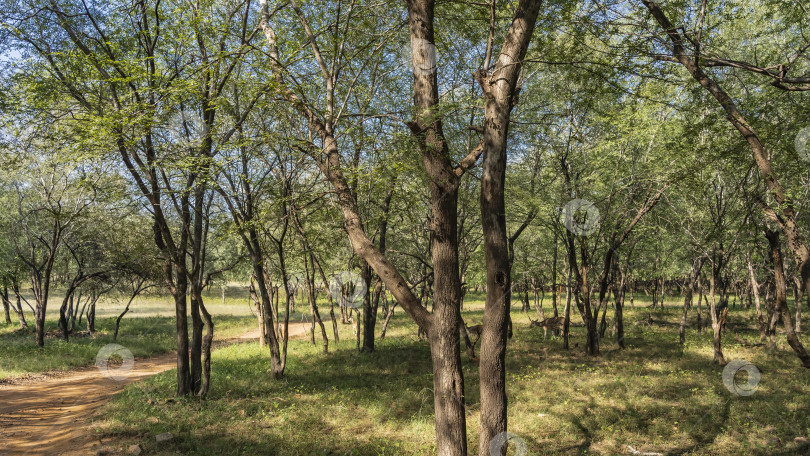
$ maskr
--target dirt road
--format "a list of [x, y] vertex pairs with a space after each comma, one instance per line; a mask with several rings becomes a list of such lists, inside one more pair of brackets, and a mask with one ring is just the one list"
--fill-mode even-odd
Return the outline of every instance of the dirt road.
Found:
[[[129, 384], [176, 367], [176, 353], [167, 353], [159, 356], [142, 359], [136, 359], [126, 378], [114, 379], [104, 375], [95, 366], [73, 370], [55, 377], [49, 377], [8, 385], [0, 385], [0, 456], [23, 455], [94, 455], [102, 444], [88, 427], [93, 416], [103, 404]], [[290, 323], [290, 339], [304, 337], [311, 323]], [[236, 343], [259, 338], [256, 330], [225, 342]]]

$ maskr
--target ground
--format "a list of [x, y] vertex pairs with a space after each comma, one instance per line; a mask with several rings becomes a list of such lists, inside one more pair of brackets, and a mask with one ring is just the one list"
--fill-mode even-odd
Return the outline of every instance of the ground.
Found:
[[[571, 350], [563, 350], [561, 338], [543, 339], [542, 329], [530, 329], [528, 316], [513, 310], [515, 332], [507, 357], [510, 431], [525, 443], [530, 455], [632, 454], [632, 449], [671, 455], [773, 455], [808, 454], [801, 440], [810, 434], [810, 372], [802, 368], [782, 337], [775, 352], [753, 344], [759, 342], [752, 311], [732, 309], [724, 346], [727, 360], [745, 359], [757, 367], [762, 376], [750, 396], [732, 393], [723, 383], [723, 368], [712, 364], [710, 333], [696, 334], [692, 312], [686, 347], [678, 345], [679, 311], [675, 297], [664, 311], [650, 311], [641, 299], [626, 309], [627, 350], [617, 349], [609, 328], [602, 342], [602, 356], [595, 358], [584, 356], [582, 327], [573, 328]], [[85, 430], [104, 449], [121, 453], [136, 443], [148, 454], [275, 455], [420, 455], [433, 453], [432, 383], [428, 345], [418, 340], [414, 324], [398, 309], [386, 339], [378, 341], [375, 353], [356, 353], [350, 327], [341, 325], [341, 343], [330, 342], [328, 355], [306, 338], [291, 342], [285, 379], [276, 382], [268, 379], [269, 354], [254, 342], [231, 345], [214, 351], [211, 394], [207, 400], [174, 399], [174, 371], [168, 371], [129, 385], [102, 408]], [[469, 448], [478, 448], [479, 403], [477, 364], [463, 354]], [[479, 295], [465, 305], [464, 319], [471, 325], [480, 322], [482, 305]], [[172, 439], [158, 443], [156, 436], [171, 432]], [[739, 387], [746, 388], [745, 380], [738, 377]]]

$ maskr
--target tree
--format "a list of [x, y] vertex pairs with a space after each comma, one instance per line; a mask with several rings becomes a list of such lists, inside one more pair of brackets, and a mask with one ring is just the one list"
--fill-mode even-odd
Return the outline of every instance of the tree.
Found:
[[19, 235], [13, 236], [16, 240], [15, 249], [18, 257], [27, 267], [35, 300], [36, 341], [38, 346], [44, 346], [45, 320], [55, 263], [66, 239], [74, 230], [80, 219], [94, 201], [92, 178], [82, 166], [67, 160], [55, 152], [41, 150], [48, 146], [32, 139], [30, 146], [33, 150], [29, 152], [19, 152], [27, 156], [19, 168], [14, 170], [17, 177], [14, 184], [17, 195], [16, 208], [18, 217], [15, 231]]

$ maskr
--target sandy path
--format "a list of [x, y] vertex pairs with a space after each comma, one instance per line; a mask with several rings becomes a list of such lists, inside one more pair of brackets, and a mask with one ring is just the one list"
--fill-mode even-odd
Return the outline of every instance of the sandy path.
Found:
[[[0, 456], [23, 455], [94, 455], [100, 443], [88, 426], [96, 411], [114, 395], [131, 383], [176, 367], [176, 353], [167, 353], [154, 357], [135, 360], [134, 365], [127, 378], [120, 380], [115, 380], [101, 374], [95, 366], [73, 370], [63, 375], [41, 378], [12, 385], [0, 385]], [[306, 336], [311, 323], [290, 323], [290, 339]], [[258, 338], [258, 329], [244, 334], [237, 338], [218, 342], [214, 345], [242, 342]]]

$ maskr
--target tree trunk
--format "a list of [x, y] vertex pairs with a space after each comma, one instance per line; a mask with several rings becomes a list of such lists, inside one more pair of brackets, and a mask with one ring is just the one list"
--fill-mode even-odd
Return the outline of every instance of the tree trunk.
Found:
[[[121, 314], [117, 318], [114, 327], [114, 332], [113, 341], [117, 340], [117, 335], [118, 337], [120, 323], [122, 319], [129, 311], [131, 304], [134, 299], [133, 295], [129, 300], [125, 308]], [[89, 322], [89, 316], [88, 318], [88, 324]]]
[[366, 261], [362, 261], [362, 276], [366, 288], [366, 292], [363, 301], [363, 338], [361, 352], [373, 352], [375, 348], [374, 344], [377, 310], [379, 300], [378, 287], [374, 286], [375, 293], [372, 293], [372, 289], [373, 271]]
[[95, 295], [89, 304], [87, 312], [87, 329], [90, 334], [95, 334], [95, 328], [96, 305], [100, 295]]
[[312, 343], [315, 344], [315, 327], [316, 323], [320, 326], [323, 343], [323, 353], [328, 354], [328, 336], [323, 322], [321, 318], [317, 304], [317, 295], [315, 281], [315, 270], [312, 251], [310, 251], [308, 255], [306, 253], [304, 260], [307, 284], [308, 299], [309, 299], [312, 322], [311, 328], [312, 336]]
[[571, 301], [572, 297], [571, 282], [571, 268], [569, 263], [568, 271], [566, 279], [566, 301], [564, 309], [564, 325], [563, 329], [564, 345], [564, 349], [569, 349], [570, 320]]
[[75, 289], [73, 283], [71, 283], [68, 288], [65, 296], [61, 305], [59, 309], [59, 315], [58, 326], [62, 332], [62, 336], [65, 341], [69, 341], [68, 312], [68, 306], [71, 305]]
[[22, 307], [22, 299], [19, 288], [19, 285], [16, 281], [12, 280], [12, 290], [15, 296], [16, 306], [13, 306], [16, 314], [17, 314], [20, 329], [24, 329], [28, 327], [24, 311]]
[[754, 298], [755, 307], [760, 334], [760, 339], [765, 342], [767, 335], [767, 328], [761, 308], [761, 304], [759, 290], [759, 284], [757, 281], [753, 266], [750, 260], [750, 254], [748, 256], [747, 265], [749, 273], [752, 291]]
[[[782, 318], [788, 342], [802, 363], [803, 367], [810, 368], [810, 356], [807, 352], [793, 329], [791, 318], [786, 298], [787, 286], [784, 269], [778, 232], [767, 230], [765, 234], [769, 242], [769, 248], [774, 269], [774, 276], [776, 288], [775, 309], [775, 313], [780, 314]], [[772, 340], [776, 336], [772, 335]]]
[[385, 319], [381, 330], [380, 339], [384, 339], [390, 321], [394, 313], [394, 308], [396, 307], [397, 303], [395, 300], [389, 307], [389, 309], [385, 317]]
[[626, 286], [624, 273], [622, 276], [619, 288], [614, 290], [615, 306], [615, 314], [614, 327], [616, 331], [617, 342], [620, 349], [624, 349], [626, 346], [624, 335], [623, 312], [624, 298]]
[[661, 284], [660, 289], [661, 292], [659, 304], [660, 304], [660, 310], [664, 310], [665, 299], [666, 293], [665, 284], [666, 286], [665, 278], [663, 277], [659, 280], [661, 280]]
[[[173, 290], [173, 297], [175, 302], [176, 320], [177, 362], [177, 396], [183, 396], [190, 394], [192, 390], [189, 360], [189, 342], [186, 293], [187, 289], [187, 278], [185, 269], [181, 267], [177, 267], [177, 276], [174, 281]], [[172, 282], [171, 264], [166, 266], [169, 283]]]
[[10, 314], [10, 310], [11, 304], [9, 298], [9, 294], [8, 287], [4, 286], [0, 294], [2, 298], [2, 302], [4, 310], [5, 320], [5, 325], [10, 325], [12, 322]]
[[698, 273], [697, 280], [698, 293], [697, 308], [697, 333], [701, 335], [703, 331], [702, 316], [702, 302], [704, 298], [704, 290], [702, 284], [702, 276]]
[[[713, 256], [712, 274], [710, 276], [710, 314], [712, 322], [713, 336], [714, 362], [720, 365], [726, 364], [722, 350], [721, 330], [720, 315], [718, 315], [716, 301], [716, 294], [718, 286], [718, 282], [722, 281], [721, 273], [724, 259], [721, 245], [720, 249], [720, 253], [717, 252], [717, 246], [715, 246], [715, 252]], [[720, 295], [723, 296], [724, 287], [720, 283]]]
[[[49, 289], [49, 284], [48, 284], [43, 287], [41, 292], [37, 293], [37, 303], [35, 315], [36, 342], [39, 347], [44, 347], [45, 322]], [[49, 278], [46, 280], [49, 282]]]
[[199, 299], [199, 306], [205, 324], [206, 332], [202, 340], [202, 376], [199, 389], [197, 390], [196, 395], [201, 398], [205, 398], [210, 390], [211, 351], [214, 333], [214, 325], [210, 314], [205, 307], [201, 293]]
[[599, 331], [599, 339], [604, 338], [605, 333], [607, 328], [606, 315], [608, 306], [607, 303], [611, 293], [611, 289], [615, 285], [611, 284], [604, 298], [604, 303], [600, 322]]
[[201, 304], [202, 298], [198, 288], [198, 284], [194, 283], [190, 284], [191, 289], [190, 300], [190, 312], [192, 320], [192, 331], [190, 343], [190, 363], [191, 386], [193, 394], [197, 394], [202, 390], [203, 374], [203, 331], [205, 327], [201, 313]]
[[800, 276], [794, 279], [795, 289], [795, 297], [796, 313], [795, 315], [796, 319], [795, 330], [796, 334], [801, 333], [802, 304], [804, 294], [803, 291], [804, 287], [802, 285]]
[[685, 288], [685, 295], [679, 332], [679, 338], [682, 348], [685, 343], [685, 328], [687, 324], [687, 319], [688, 311], [692, 305], [693, 297], [697, 280], [705, 258], [701, 257], [693, 263], [692, 270]]
[[[541, 0], [521, 0], [517, 6], [500, 54], [490, 73], [487, 65], [475, 75], [486, 97], [483, 142], [483, 155], [480, 202], [485, 252], [487, 294], [484, 312], [479, 365], [481, 412], [481, 426], [479, 444], [479, 456], [491, 456], [490, 444], [495, 436], [507, 431], [506, 369], [505, 365], [508, 331], [511, 332], [511, 320], [509, 314], [511, 303], [511, 274], [510, 253], [505, 214], [505, 188], [507, 157], [507, 143], [510, 115], [518, 91], [517, 84], [522, 65], [535, 25], [541, 4]], [[506, 454], [506, 448], [501, 448], [501, 453]]]
[[433, 217], [431, 221], [433, 237], [431, 252], [434, 267], [433, 284], [433, 317], [431, 326], [427, 331], [430, 342], [434, 376], [434, 403], [436, 419], [437, 453], [444, 456], [462, 456], [467, 454], [466, 425], [466, 413], [464, 403], [464, 380], [461, 366], [459, 325], [461, 321], [460, 311], [461, 285], [458, 272], [457, 225], [457, 187], [450, 189], [448, 194], [443, 195], [445, 190], [431, 182]]
[[557, 297], [559, 292], [558, 287], [557, 273], [558, 251], [558, 240], [559, 236], [558, 231], [554, 228], [554, 245], [552, 265], [552, 301], [554, 316], [555, 318], [558, 317]]
[[259, 330], [259, 343], [261, 347], [267, 346], [266, 335], [266, 327], [262, 304], [256, 290], [255, 278], [255, 274], [251, 274], [250, 283], [248, 287], [248, 291], [256, 312], [257, 322], [257, 326]]

